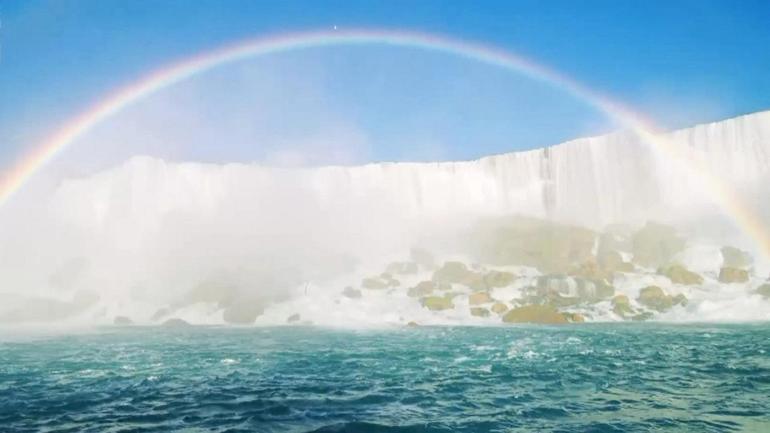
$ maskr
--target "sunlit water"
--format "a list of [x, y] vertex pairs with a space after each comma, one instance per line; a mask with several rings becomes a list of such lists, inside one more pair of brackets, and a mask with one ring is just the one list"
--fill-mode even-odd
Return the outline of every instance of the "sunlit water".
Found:
[[680, 432], [770, 431], [770, 325], [627, 325], [623, 324], [560, 327], [416, 328], [356, 331], [303, 328], [108, 328], [67, 336], [20, 336], [6, 331], [0, 340], [0, 431], [188, 431], [351, 432], [355, 431], [436, 432], [583, 432], [676, 431]]

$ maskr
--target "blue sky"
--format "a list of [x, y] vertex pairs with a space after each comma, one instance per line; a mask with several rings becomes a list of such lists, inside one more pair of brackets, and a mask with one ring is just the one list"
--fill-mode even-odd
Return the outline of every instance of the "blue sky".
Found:
[[[427, 1], [118, 1], [32, 1], [0, 0], [0, 162], [5, 166], [69, 118], [118, 87], [172, 61], [237, 40], [267, 34], [338, 27], [407, 29], [441, 34], [509, 49], [550, 67], [639, 110], [670, 129], [770, 108], [770, 3], [766, 1]], [[116, 160], [139, 152], [180, 159], [227, 161], [293, 158], [298, 151], [328, 155], [304, 161], [314, 163], [473, 158], [485, 154], [537, 147], [579, 136], [605, 132], [614, 126], [600, 114], [559, 91], [504, 71], [437, 54], [373, 47], [365, 49], [327, 48], [256, 59], [207, 73], [142, 102], [99, 128], [71, 153], [75, 160]]]

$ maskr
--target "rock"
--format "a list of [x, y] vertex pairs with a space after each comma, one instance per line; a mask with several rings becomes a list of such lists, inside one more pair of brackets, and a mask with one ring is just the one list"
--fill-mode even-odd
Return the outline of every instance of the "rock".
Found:
[[520, 265], [533, 266], [545, 273], [564, 273], [576, 264], [591, 259], [596, 235], [593, 231], [584, 228], [559, 224], [549, 221], [523, 217], [506, 217], [484, 221], [476, 226], [471, 236], [471, 248], [482, 262], [498, 265]]
[[343, 289], [342, 295], [348, 298], [353, 299], [358, 299], [362, 297], [362, 293], [361, 290], [355, 289], [352, 287], [348, 286]]
[[170, 318], [165, 321], [160, 325], [162, 326], [172, 328], [182, 328], [191, 326], [189, 323], [184, 320], [177, 318]]
[[596, 261], [590, 260], [572, 269], [569, 273], [569, 275], [591, 280], [603, 280], [608, 282], [612, 282], [612, 271], [608, 271], [599, 266], [599, 265]]
[[409, 321], [406, 326], [411, 327], [417, 327], [420, 325], [417, 322], [413, 321]]
[[472, 272], [467, 275], [465, 280], [460, 283], [465, 285], [472, 290], [476, 291], [480, 291], [487, 290], [489, 287], [486, 282], [485, 278], [483, 273], [478, 272]]
[[743, 283], [748, 282], [749, 278], [749, 274], [747, 270], [729, 267], [722, 267], [719, 274], [718, 278], [720, 282], [725, 283]]
[[228, 323], [242, 325], [253, 324], [258, 316], [262, 314], [263, 309], [258, 302], [251, 300], [240, 300], [235, 302], [224, 310], [223, 317], [224, 321]]
[[636, 321], [645, 321], [653, 318], [654, 314], [650, 312], [643, 312], [631, 317], [631, 320]]
[[629, 298], [625, 295], [621, 295], [614, 296], [611, 302], [613, 308], [613, 312], [617, 315], [624, 318], [634, 313], [634, 311], [631, 306]]
[[608, 250], [602, 251], [601, 249], [597, 254], [597, 258], [596, 260], [599, 266], [603, 269], [608, 271], [612, 271], [618, 268], [624, 262], [621, 254], [614, 250]]
[[298, 313], [294, 313], [296, 314], [293, 314], [287, 318], [287, 323], [290, 323], [297, 322], [300, 320], [300, 316]]
[[756, 288], [756, 293], [766, 298], [770, 299], [770, 283], [766, 283]]
[[443, 266], [434, 272], [432, 279], [435, 283], [444, 284], [461, 284], [466, 286], [473, 290], [479, 291], [488, 289], [488, 287], [483, 274], [479, 272], [474, 272], [468, 269], [466, 265], [460, 262], [449, 261], [445, 262]]
[[495, 302], [497, 303], [494, 303], [490, 309], [491, 309], [491, 311], [499, 315], [506, 312], [508, 309], [507, 305], [504, 304], [500, 302]]
[[583, 323], [585, 322], [585, 318], [582, 314], [574, 312], [564, 312], [562, 314], [568, 322], [573, 323]]
[[470, 310], [471, 315], [477, 317], [489, 317], [490, 315], [490, 311], [485, 308], [481, 307], [471, 307]]
[[492, 288], [500, 288], [509, 286], [517, 278], [514, 274], [509, 272], [492, 270], [485, 274], [483, 278], [485, 283], [487, 287]]
[[536, 281], [536, 287], [538, 294], [542, 296], [550, 292], [565, 294], [571, 292], [571, 291], [575, 284], [573, 279], [563, 275], [556, 274], [554, 275], [546, 275], [538, 277]]
[[440, 268], [434, 272], [432, 279], [434, 282], [447, 283], [463, 283], [471, 276], [472, 272], [468, 269], [466, 265], [460, 262], [452, 261], [448, 261]]
[[442, 297], [438, 296], [429, 296], [421, 299], [421, 303], [423, 307], [427, 308], [432, 311], [438, 311], [450, 309], [455, 308], [451, 297], [446, 296]]
[[618, 225], [611, 225], [604, 228], [604, 233], [600, 234], [597, 252], [597, 258], [611, 252], [619, 252], [624, 251], [629, 253], [632, 249], [632, 244], [631, 237], [633, 233], [633, 229], [631, 227]]
[[426, 269], [432, 269], [436, 266], [434, 257], [430, 252], [424, 249], [420, 248], [411, 248], [410, 253], [410, 260], [413, 262]]
[[385, 289], [390, 287], [390, 279], [385, 279], [381, 277], [369, 277], [362, 280], [361, 286], [366, 289], [378, 290]]
[[653, 268], [658, 268], [670, 262], [675, 255], [684, 249], [685, 245], [684, 239], [678, 236], [674, 228], [666, 225], [650, 222], [648, 222], [644, 227], [636, 232], [632, 238], [632, 243], [633, 261], [642, 266]]
[[400, 281], [396, 280], [391, 274], [387, 272], [383, 272], [380, 276], [381, 280], [385, 282], [389, 288], [396, 287], [400, 286]]
[[507, 312], [502, 318], [503, 322], [510, 323], [526, 323], [549, 324], [558, 324], [567, 323], [567, 320], [563, 314], [559, 313], [555, 307], [547, 305], [529, 305], [515, 308]]
[[703, 277], [691, 271], [680, 265], [672, 265], [658, 269], [658, 273], [667, 277], [675, 284], [694, 285], [699, 285], [703, 283]]
[[604, 280], [593, 280], [580, 278], [576, 280], [577, 290], [578, 296], [582, 302], [586, 302], [595, 303], [613, 296], [615, 291], [613, 287]]
[[417, 263], [411, 262], [393, 262], [388, 265], [385, 272], [392, 275], [407, 275], [416, 274], [418, 271], [418, 267]]
[[489, 303], [493, 302], [493, 300], [488, 292], [477, 292], [469, 295], [469, 305], [477, 305], [482, 304]]
[[660, 287], [654, 286], [650, 286], [641, 290], [637, 301], [641, 304], [649, 308], [659, 311], [665, 311], [676, 305], [682, 304], [683, 305], [687, 303], [686, 297], [682, 294], [673, 297], [665, 293]]
[[618, 251], [612, 250], [602, 250], [600, 246], [599, 252], [597, 254], [597, 263], [604, 271], [610, 274], [616, 272], [633, 272], [635, 268], [632, 263], [624, 261], [622, 256]]
[[641, 290], [637, 301], [647, 307], [660, 311], [667, 310], [673, 306], [673, 302], [670, 297], [659, 287], [655, 286], [649, 286]]
[[132, 325], [133, 321], [129, 318], [125, 316], [116, 316], [113, 321], [113, 324], [117, 326], [125, 326]]
[[684, 294], [678, 294], [674, 296], [673, 296], [672, 300], [674, 305], [680, 305], [685, 306], [688, 304], [688, 300]]
[[407, 291], [408, 296], [413, 297], [423, 297], [431, 294], [437, 287], [439, 285], [431, 281], [422, 281], [415, 286], [411, 288]]
[[753, 260], [750, 254], [737, 248], [729, 246], [726, 246], [721, 249], [723, 260], [723, 265], [721, 266], [732, 268], [737, 268], [741, 269], [751, 267]]

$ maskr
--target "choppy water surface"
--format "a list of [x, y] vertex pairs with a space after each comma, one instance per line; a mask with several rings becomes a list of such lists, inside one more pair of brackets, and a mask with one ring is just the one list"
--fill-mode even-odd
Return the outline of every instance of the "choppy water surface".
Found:
[[85, 334], [41, 337], [3, 335], [0, 345], [0, 431], [198, 431], [351, 432], [355, 431], [440, 432], [580, 432], [679, 431], [683, 432], [770, 431], [770, 325], [681, 326], [645, 325], [592, 325], [568, 327], [437, 328], [353, 331], [300, 328], [239, 329], [225, 328], [105, 328]]

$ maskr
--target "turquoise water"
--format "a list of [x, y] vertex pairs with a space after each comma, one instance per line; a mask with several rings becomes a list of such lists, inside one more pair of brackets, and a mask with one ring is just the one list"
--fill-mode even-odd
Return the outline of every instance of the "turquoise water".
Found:
[[352, 331], [305, 328], [108, 328], [67, 336], [3, 336], [0, 345], [0, 431], [96, 431], [421, 432], [689, 432], [770, 431], [770, 325], [694, 325], [680, 326], [645, 324], [641, 325], [592, 325], [564, 327], [434, 328]]

